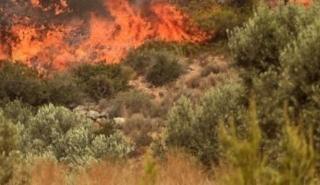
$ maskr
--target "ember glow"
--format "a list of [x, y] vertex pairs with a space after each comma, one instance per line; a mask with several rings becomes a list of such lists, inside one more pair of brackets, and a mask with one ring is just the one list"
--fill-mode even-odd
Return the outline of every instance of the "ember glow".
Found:
[[90, 63], [105, 61], [108, 63], [117, 63], [124, 57], [131, 48], [135, 48], [143, 44], [148, 40], [158, 40], [178, 42], [200, 42], [206, 39], [206, 34], [193, 25], [189, 19], [188, 16], [171, 4], [164, 2], [151, 2], [136, 3], [131, 0], [82, 0], [78, 1], [72, 0], [6, 0], [9, 2], [4, 3], [0, 2], [0, 60], [4, 60], [21, 61], [32, 67], [43, 69], [63, 69], [71, 64], [81, 62], [92, 62]]

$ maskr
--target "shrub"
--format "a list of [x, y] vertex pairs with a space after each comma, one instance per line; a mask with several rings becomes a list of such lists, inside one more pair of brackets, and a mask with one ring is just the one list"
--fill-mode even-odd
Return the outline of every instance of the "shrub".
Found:
[[78, 81], [80, 85], [84, 90], [91, 97], [97, 100], [102, 98], [109, 97], [120, 91], [124, 90], [128, 87], [128, 83], [130, 76], [124, 68], [119, 65], [107, 65], [102, 63], [100, 64], [84, 64], [77, 67], [72, 71]]
[[20, 136], [20, 131], [19, 127], [15, 125], [9, 120], [4, 117], [2, 110], [0, 110], [0, 165], [0, 184], [6, 184], [10, 179], [13, 172], [13, 168], [16, 161], [16, 156], [15, 152], [19, 149], [20, 141], [19, 134]]
[[131, 138], [136, 145], [138, 147], [142, 147], [147, 146], [152, 142], [152, 138], [151, 135], [154, 125], [153, 126], [154, 123], [152, 119], [145, 118], [143, 115], [139, 114], [134, 114], [129, 118], [127, 119], [125, 124], [123, 125], [122, 129], [124, 133], [125, 134]]
[[131, 51], [129, 54], [126, 58], [124, 62], [134, 69], [139, 75], [144, 75], [153, 64], [153, 59], [152, 59], [156, 52], [143, 49], [139, 49], [137, 50]]
[[57, 74], [47, 78], [46, 79], [40, 78], [38, 72], [22, 64], [7, 61], [1, 63], [0, 68], [0, 99], [7, 101], [19, 100], [24, 103], [31, 104], [29, 105], [37, 106], [51, 102], [51, 103], [59, 105], [64, 105], [68, 106], [73, 103], [73, 104], [77, 104], [81, 98], [81, 91], [78, 87], [73, 78], [67, 75]]
[[22, 101], [32, 105], [39, 105], [45, 102], [47, 95], [44, 91], [45, 90], [43, 84], [39, 78], [37, 72], [21, 64], [15, 64], [8, 61], [6, 62], [1, 62], [0, 71], [0, 98], [10, 100], [20, 99]]
[[318, 184], [318, 181], [316, 171], [316, 162], [317, 156], [310, 141], [310, 134], [307, 135], [301, 134], [300, 130], [286, 115], [285, 118], [286, 122], [282, 128], [282, 138], [280, 142], [281, 152], [279, 159], [273, 160], [271, 164], [268, 159], [270, 155], [269, 151], [262, 150], [263, 137], [262, 131], [259, 125], [255, 102], [251, 101], [250, 106], [245, 124], [246, 133], [244, 137], [238, 137], [244, 133], [238, 133], [236, 126], [232, 121], [230, 124], [220, 124], [219, 131], [219, 139], [223, 150], [224, 168], [227, 166], [227, 174], [220, 176], [216, 179], [218, 184], [231, 185], [237, 184], [250, 185], [258, 184], [267, 185], [271, 184], [275, 185], [288, 184], [304, 184], [313, 185]]
[[281, 51], [285, 48], [290, 41], [295, 38], [299, 31], [298, 29], [301, 17], [301, 9], [297, 6], [278, 7], [274, 10], [264, 6], [260, 6], [257, 10], [252, 18], [242, 27], [234, 29], [229, 36], [229, 45], [234, 59], [237, 65], [248, 70], [244, 72], [249, 78], [253, 74], [264, 72], [271, 68], [277, 69], [280, 65], [280, 61], [279, 59]]
[[134, 90], [131, 90], [127, 92], [122, 92], [120, 93], [106, 105], [103, 106], [109, 106], [111, 110], [110, 109], [111, 116], [124, 116], [131, 115], [136, 113], [140, 113], [146, 116], [149, 115], [153, 116], [156, 112], [157, 107], [156, 106], [152, 101], [150, 96], [142, 92]]
[[154, 60], [154, 65], [152, 65], [146, 75], [146, 77], [147, 81], [148, 81], [154, 85], [159, 86], [161, 86], [167, 83], [171, 82], [175, 80], [182, 74], [183, 70], [183, 68], [181, 64], [179, 64], [178, 59], [171, 55], [162, 53], [157, 53], [159, 54], [154, 55], [152, 59]]
[[49, 105], [40, 108], [37, 113], [29, 122], [25, 132], [25, 142], [24, 151], [27, 153], [31, 153], [35, 155], [42, 155], [50, 153], [60, 161], [75, 165], [87, 163], [91, 160], [95, 160], [101, 157], [117, 157], [115, 156], [123, 157], [127, 155], [132, 149], [129, 143], [126, 142], [124, 138], [120, 137], [117, 133], [113, 133], [108, 136], [101, 134], [97, 134], [93, 128], [93, 123], [89, 120], [81, 116], [76, 114], [65, 108], [61, 107], [54, 107], [53, 105]]
[[241, 104], [241, 97], [243, 93], [243, 89], [241, 85], [233, 84], [228, 84], [211, 90], [202, 97], [199, 103], [195, 105], [188, 99], [186, 97], [182, 97], [169, 112], [166, 139], [166, 145], [173, 147], [181, 147], [194, 155], [204, 163], [204, 164], [209, 165], [213, 162], [217, 161], [219, 156], [217, 136], [217, 126], [220, 120], [226, 120], [232, 116], [237, 116], [236, 114]]
[[28, 106], [17, 100], [15, 100], [4, 105], [3, 108], [3, 113], [5, 117], [15, 123], [17, 123], [26, 124], [33, 115], [33, 112], [32, 107]]
[[297, 105], [302, 105], [306, 103], [312, 103], [316, 105], [320, 105], [319, 99], [320, 81], [320, 71], [318, 70], [320, 67], [320, 60], [319, 47], [320, 35], [317, 30], [320, 28], [320, 21], [317, 20], [315, 23], [307, 27], [299, 36], [297, 40], [293, 43], [292, 47], [288, 47], [282, 54], [282, 63], [284, 68], [283, 77], [284, 75], [283, 84], [287, 94], [289, 94], [294, 98], [293, 102]]
[[[257, 97], [258, 111], [259, 118], [265, 134], [270, 137], [278, 137], [279, 133], [279, 127], [281, 127], [283, 110], [282, 107], [285, 101], [292, 99], [291, 95], [284, 91], [284, 85], [278, 82], [287, 80], [283, 78], [282, 70], [284, 72], [284, 60], [282, 56], [287, 47], [291, 47], [292, 42], [301, 42], [296, 41], [300, 34], [305, 29], [319, 16], [319, 5], [312, 6], [307, 11], [305, 8], [295, 5], [289, 5], [271, 9], [264, 6], [259, 7], [252, 18], [241, 28], [237, 28], [231, 32], [230, 36], [229, 43], [235, 63], [243, 69], [241, 73], [247, 87], [249, 89], [255, 93]], [[299, 115], [295, 112], [290, 108], [290, 114]], [[288, 55], [287, 59], [291, 60]]]
[[76, 79], [70, 74], [61, 72], [56, 74], [55, 74], [47, 79], [44, 79], [44, 87], [45, 91], [47, 94], [47, 98], [45, 103], [51, 103], [55, 105], [74, 106], [82, 102], [82, 101], [85, 96], [84, 92], [82, 91], [76, 82]]
[[[215, 30], [215, 36], [219, 39], [223, 39], [227, 38], [227, 31], [241, 25], [244, 21], [248, 19], [249, 15], [250, 14], [246, 12], [239, 8], [236, 8], [231, 6], [221, 5], [217, 5], [217, 9], [216, 13], [212, 14], [212, 17], [209, 19], [211, 22], [206, 21], [208, 25], [204, 25], [207, 27], [212, 27], [213, 30]], [[202, 22], [201, 25], [205, 24], [206, 23]]]
[[[314, 129], [316, 129], [317, 141], [320, 138], [320, 133], [318, 133], [320, 127], [319, 123], [320, 119], [319, 113], [320, 103], [320, 62], [319, 47], [320, 35], [318, 31], [320, 28], [320, 21], [317, 20], [298, 35], [297, 40], [282, 53], [282, 60], [283, 68], [281, 88], [283, 94], [289, 101], [289, 105], [293, 106], [297, 112], [296, 115], [300, 115], [306, 123], [313, 125]], [[319, 145], [319, 140], [316, 144]]]
[[183, 66], [179, 62], [178, 57], [170, 51], [163, 49], [165, 50], [157, 49], [159, 50], [147, 49], [142, 48], [138, 50], [130, 53], [127, 58], [125, 62], [130, 66], [140, 75], [145, 76], [147, 80], [154, 85], [159, 86], [163, 85], [169, 82], [173, 81], [178, 78], [183, 71]]

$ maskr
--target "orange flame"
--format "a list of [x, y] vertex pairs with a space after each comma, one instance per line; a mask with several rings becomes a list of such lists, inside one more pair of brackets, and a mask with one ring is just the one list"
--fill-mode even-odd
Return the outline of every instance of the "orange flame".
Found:
[[[146, 14], [140, 9], [129, 3], [129, 0], [105, 0], [105, 9], [108, 11], [112, 18], [100, 15], [92, 12], [89, 21], [82, 20], [79, 18], [74, 18], [66, 23], [58, 25], [52, 24], [48, 27], [42, 25], [18, 24], [12, 26], [10, 32], [17, 38], [16, 41], [7, 40], [4, 42], [0, 43], [0, 59], [6, 59], [22, 61], [30, 66], [45, 69], [62, 69], [75, 62], [96, 62], [105, 61], [108, 63], [118, 63], [127, 54], [130, 49], [140, 47], [145, 41], [154, 39], [166, 41], [185, 42], [200, 42], [206, 39], [206, 34], [193, 25], [185, 14], [172, 5], [164, 2], [153, 3], [148, 7], [150, 12]], [[68, 5], [66, 0], [60, 0], [60, 4], [52, 7], [56, 15], [68, 10]], [[48, 8], [41, 7], [40, 0], [30, 0], [34, 8], [39, 8], [48, 11]], [[11, 48], [9, 53], [6, 48]]]

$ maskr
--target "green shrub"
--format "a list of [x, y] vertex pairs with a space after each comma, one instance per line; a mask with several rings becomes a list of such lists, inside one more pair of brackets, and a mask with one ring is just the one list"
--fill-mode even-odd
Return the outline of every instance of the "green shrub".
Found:
[[166, 140], [166, 145], [173, 147], [181, 147], [194, 155], [204, 163], [204, 164], [209, 165], [213, 162], [217, 162], [219, 154], [218, 150], [219, 146], [217, 138], [217, 127], [220, 120], [226, 120], [233, 116], [237, 116], [238, 109], [241, 104], [243, 89], [241, 85], [235, 84], [228, 84], [223, 86], [212, 89], [201, 98], [200, 103], [194, 105], [188, 98], [182, 97], [169, 112], [167, 129]]
[[15, 163], [16, 163], [16, 156], [15, 151], [19, 150], [20, 144], [20, 131], [19, 127], [14, 124], [4, 116], [2, 110], [0, 110], [0, 165], [0, 184], [6, 184], [10, 179], [13, 172], [13, 168]]
[[47, 99], [47, 94], [43, 91], [45, 91], [44, 86], [42, 82], [38, 77], [38, 75], [36, 71], [29, 68], [21, 64], [16, 64], [9, 62], [1, 62], [0, 71], [0, 99], [11, 100], [19, 99], [22, 101], [32, 105], [39, 105], [45, 102], [45, 99]]
[[[215, 14], [212, 14], [212, 16], [210, 19], [211, 23], [207, 23], [210, 24], [205, 26], [208, 27], [212, 27], [213, 30], [215, 30], [215, 36], [219, 39], [223, 38], [221, 39], [227, 38], [227, 31], [241, 25], [244, 21], [248, 19], [249, 15], [249, 14], [245, 12], [241, 9], [230, 6], [223, 6], [219, 5]], [[200, 23], [201, 25], [205, 23]]]
[[302, 105], [306, 103], [311, 103], [320, 106], [320, 88], [320, 70], [319, 72], [320, 64], [320, 55], [319, 53], [320, 49], [319, 45], [320, 38], [320, 34], [318, 31], [320, 27], [320, 21], [317, 20], [315, 23], [309, 26], [303, 31], [302, 31], [297, 40], [293, 42], [292, 46], [285, 50], [282, 55], [282, 62], [284, 70], [283, 75], [283, 85], [286, 90], [286, 93], [292, 95], [293, 101], [296, 105]]
[[78, 87], [77, 84], [73, 78], [67, 75], [57, 74], [47, 78], [46, 79], [40, 78], [38, 72], [22, 64], [7, 61], [1, 63], [0, 68], [0, 99], [4, 101], [20, 100], [21, 102], [36, 106], [42, 105], [50, 102], [59, 105], [64, 105], [68, 106], [71, 104], [77, 104], [81, 99], [81, 91]]
[[183, 0], [172, 0], [185, 10], [192, 19], [200, 28], [208, 33], [213, 34], [213, 39], [220, 39], [225, 40], [227, 35], [227, 30], [232, 29], [237, 26], [240, 26], [243, 22], [247, 20], [251, 14], [253, 9], [256, 5], [256, 0], [200, 0], [202, 1], [196, 0], [185, 1]]
[[269, 69], [274, 67], [277, 71], [280, 64], [280, 55], [282, 51], [293, 38], [294, 40], [300, 30], [298, 29], [301, 23], [302, 9], [298, 6], [292, 6], [280, 7], [275, 9], [271, 9], [263, 5], [257, 9], [252, 18], [242, 27], [234, 29], [229, 36], [229, 46], [236, 64], [248, 70], [244, 72], [250, 77], [255, 74], [267, 71]]
[[[292, 99], [296, 98], [286, 90], [285, 83], [295, 83], [287, 79], [283, 73], [285, 64], [284, 60], [282, 56], [285, 51], [292, 47], [292, 43], [299, 42], [297, 39], [301, 33], [311, 24], [316, 20], [319, 15], [319, 5], [317, 4], [308, 9], [295, 5], [282, 6], [272, 9], [263, 6], [259, 7], [252, 18], [240, 28], [237, 28], [230, 33], [229, 43], [235, 64], [242, 68], [241, 75], [244, 79], [247, 88], [254, 92], [257, 96], [258, 112], [259, 118], [265, 134], [270, 137], [278, 137], [279, 133], [279, 127], [281, 127], [283, 110], [282, 109], [284, 102], [289, 100], [292, 105]], [[298, 112], [290, 107], [289, 112], [298, 116]], [[296, 107], [303, 108], [301, 103], [305, 100], [296, 103]], [[287, 54], [287, 61], [291, 60], [290, 54]], [[298, 78], [296, 73], [295, 76], [289, 76], [293, 79]], [[288, 81], [280, 85], [279, 81]], [[314, 56], [310, 52], [310, 56]]]
[[65, 73], [60, 72], [47, 79], [44, 80], [44, 87], [45, 91], [47, 94], [47, 98], [44, 103], [51, 103], [55, 105], [73, 106], [83, 102], [82, 101], [85, 96], [84, 92], [80, 88], [76, 82], [76, 80], [71, 74]]
[[159, 86], [165, 85], [167, 83], [171, 82], [175, 80], [181, 75], [183, 71], [183, 67], [182, 66], [178, 61], [178, 59], [173, 56], [169, 54], [163, 53], [158, 53], [152, 57], [154, 65], [152, 65], [146, 75], [146, 77], [147, 81], [148, 81], [154, 85]]
[[83, 90], [93, 98], [97, 100], [102, 98], [109, 97], [120, 91], [127, 89], [129, 80], [131, 74], [128, 74], [128, 71], [123, 68], [122, 66], [117, 64], [113, 65], [107, 65], [102, 63], [100, 64], [84, 64], [79, 66], [75, 68], [72, 72], [77, 79]]
[[281, 146], [281, 153], [278, 159], [274, 160], [270, 163], [269, 159], [270, 155], [270, 151], [262, 150], [262, 145], [265, 141], [264, 140], [262, 131], [259, 125], [259, 120], [257, 115], [255, 102], [251, 101], [244, 127], [245, 127], [246, 133], [244, 137], [239, 137], [239, 135], [243, 135], [243, 133], [238, 133], [236, 126], [233, 122], [226, 124], [224, 123], [220, 124], [219, 131], [219, 139], [222, 149], [223, 167], [228, 170], [227, 173], [222, 176], [217, 175], [217, 179], [218, 184], [231, 185], [254, 185], [258, 184], [265, 185], [278, 185], [287, 184], [298, 185], [302, 184], [313, 185], [318, 184], [316, 165], [317, 154], [316, 154], [310, 141], [310, 133], [306, 135], [301, 133], [301, 130], [285, 115], [283, 126], [281, 130], [282, 134], [280, 145], [275, 145], [274, 147]]
[[177, 56], [173, 54], [173, 52], [164, 49], [164, 50], [158, 49], [160, 50], [147, 49], [141, 48], [136, 51], [132, 52], [128, 56], [125, 62], [131, 67], [140, 75], [145, 76], [148, 81], [154, 85], [159, 86], [163, 85], [169, 82], [173, 81], [178, 78], [183, 71], [183, 66], [179, 62], [179, 60]]
[[320, 36], [319, 32], [320, 26], [320, 21], [317, 20], [300, 33], [296, 41], [293, 42], [282, 54], [283, 73], [282, 74], [281, 88], [283, 96], [287, 97], [290, 106], [294, 107], [296, 115], [300, 115], [306, 123], [314, 125], [313, 126], [316, 131], [317, 146], [319, 147], [320, 131], [319, 133], [320, 123], [319, 125], [320, 117], [320, 70], [320, 44], [319, 46]]
[[104, 133], [98, 134], [93, 127], [93, 123], [89, 120], [81, 116], [76, 114], [65, 108], [61, 107], [56, 107], [52, 105], [48, 105], [40, 108], [35, 116], [31, 118], [27, 126], [24, 136], [25, 143], [24, 146], [24, 151], [28, 154], [40, 155], [51, 154], [59, 161], [63, 161], [67, 163], [75, 165], [82, 164], [104, 157], [126, 157], [132, 149], [131, 145], [122, 137], [116, 133], [112, 133], [108, 137]]
[[26, 124], [33, 115], [33, 111], [32, 107], [28, 106], [17, 100], [15, 100], [4, 105], [3, 108], [3, 113], [5, 117], [15, 123], [17, 123]]

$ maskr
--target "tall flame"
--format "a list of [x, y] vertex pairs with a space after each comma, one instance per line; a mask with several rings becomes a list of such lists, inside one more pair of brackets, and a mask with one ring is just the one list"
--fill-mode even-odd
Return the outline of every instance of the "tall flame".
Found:
[[[0, 42], [0, 59], [7, 59], [21, 61], [25, 62], [29, 66], [45, 69], [62, 69], [75, 62], [98, 62], [105, 61], [108, 63], [118, 63], [127, 54], [130, 49], [138, 47], [148, 40], [154, 39], [158, 40], [180, 42], [200, 42], [206, 39], [206, 34], [193, 25], [186, 14], [179, 10], [173, 5], [163, 2], [152, 3], [148, 5], [148, 11], [145, 11], [129, 2], [129, 0], [104, 0], [104, 7], [109, 16], [102, 15], [95, 12], [90, 12], [90, 17], [88, 21], [78, 17], [73, 18], [62, 24], [58, 24], [54, 23], [45, 25], [39, 23], [31, 24], [28, 16], [24, 18], [26, 23], [17, 23], [11, 26], [9, 31], [14, 39], [2, 38]], [[60, 0], [59, 6], [57, 5], [51, 7], [57, 16], [62, 13], [69, 10], [68, 5], [66, 0]], [[45, 11], [50, 11], [50, 7], [42, 7], [39, 0], [29, 0], [33, 8]]]

